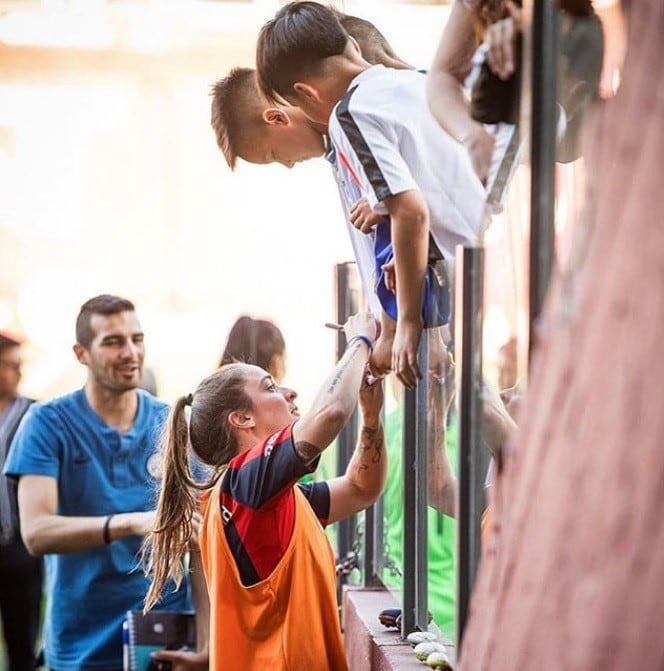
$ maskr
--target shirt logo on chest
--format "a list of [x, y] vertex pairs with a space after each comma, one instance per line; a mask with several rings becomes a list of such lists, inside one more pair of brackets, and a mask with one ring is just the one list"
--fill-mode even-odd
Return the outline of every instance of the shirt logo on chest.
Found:
[[154, 452], [148, 459], [146, 465], [146, 470], [150, 476], [156, 479], [161, 479], [163, 472], [163, 461], [162, 456], [159, 452]]

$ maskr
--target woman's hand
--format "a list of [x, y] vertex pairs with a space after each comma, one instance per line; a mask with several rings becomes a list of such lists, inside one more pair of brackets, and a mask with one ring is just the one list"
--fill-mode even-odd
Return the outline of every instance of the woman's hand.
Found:
[[358, 400], [359, 407], [362, 414], [362, 425], [368, 428], [377, 428], [380, 423], [380, 415], [384, 399], [383, 385], [382, 380], [374, 377], [367, 368], [360, 388]]
[[378, 328], [376, 320], [372, 313], [367, 311], [355, 314], [350, 317], [343, 326], [343, 329], [348, 342], [354, 337], [360, 335], [369, 338], [372, 344], [376, 341]]

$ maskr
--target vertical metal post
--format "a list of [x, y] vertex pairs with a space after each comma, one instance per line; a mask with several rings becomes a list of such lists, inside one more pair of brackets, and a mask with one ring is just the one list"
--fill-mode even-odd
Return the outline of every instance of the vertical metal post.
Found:
[[558, 14], [553, 2], [548, 0], [533, 0], [531, 52], [531, 102], [532, 110], [530, 134], [531, 157], [531, 198], [529, 296], [530, 350], [534, 341], [534, 326], [542, 309], [552, 269], [554, 252], [555, 164], [556, 133], [559, 111], [557, 100]]
[[482, 444], [482, 410], [481, 403], [482, 375], [482, 328], [484, 261], [484, 250], [479, 247], [457, 247], [455, 318], [455, 351], [459, 375], [458, 399], [459, 415], [459, 464], [458, 549], [457, 644], [460, 648], [466, 623], [470, 598], [481, 553], [481, 516], [485, 505], [483, 487], [488, 465], [488, 453]]
[[382, 496], [375, 504], [364, 511], [364, 533], [363, 538], [364, 542], [361, 563], [364, 587], [370, 587], [382, 584], [382, 571], [384, 563], [383, 552], [384, 541], [383, 537], [384, 531], [383, 517], [384, 511]]
[[404, 508], [403, 531], [403, 594], [401, 631], [404, 638], [410, 633], [416, 630], [426, 631], [428, 627], [428, 611], [427, 594], [428, 580], [427, 523], [428, 519], [427, 502], [427, 458], [428, 452], [427, 407], [428, 335], [424, 330], [418, 354], [421, 369], [424, 377], [418, 382], [415, 390], [405, 390], [402, 452], [403, 458], [403, 504]]
[[[358, 292], [354, 289], [350, 277], [355, 264], [350, 263], [340, 263], [335, 266], [336, 294], [337, 300], [336, 311], [337, 323], [343, 324], [353, 314], [358, 311], [359, 299]], [[358, 421], [357, 410], [339, 435], [337, 442], [336, 471], [339, 475], [343, 474], [355, 448], [358, 436]], [[342, 560], [352, 552], [357, 521], [356, 515], [340, 521], [337, 527], [337, 556]], [[346, 340], [344, 332], [339, 330], [337, 338], [337, 359], [341, 358], [345, 350]], [[337, 583], [338, 587], [338, 601], [341, 602], [341, 588], [347, 577], [339, 574]]]

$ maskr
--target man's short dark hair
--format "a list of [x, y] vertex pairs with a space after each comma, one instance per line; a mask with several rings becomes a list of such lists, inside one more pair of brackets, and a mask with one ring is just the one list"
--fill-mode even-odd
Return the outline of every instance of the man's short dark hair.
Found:
[[94, 338], [95, 334], [91, 326], [91, 317], [94, 315], [102, 315], [106, 316], [128, 311], [129, 312], [135, 312], [135, 305], [129, 300], [119, 297], [106, 294], [101, 294], [86, 301], [81, 307], [76, 322], [76, 342], [85, 348], [89, 348]]
[[348, 34], [333, 11], [324, 5], [307, 0], [299, 0], [285, 5], [276, 13], [275, 17], [263, 26], [258, 36], [256, 56], [257, 72], [257, 80], [260, 88], [268, 100], [277, 100], [293, 93], [293, 84], [299, 80], [319, 73], [323, 61], [327, 58], [343, 54], [348, 42]]

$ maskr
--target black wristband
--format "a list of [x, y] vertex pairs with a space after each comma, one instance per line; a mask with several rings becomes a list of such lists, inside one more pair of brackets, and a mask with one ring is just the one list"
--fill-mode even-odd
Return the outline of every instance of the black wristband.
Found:
[[368, 347], [370, 352], [373, 351], [373, 342], [368, 336], [364, 335], [356, 335], [349, 340], [348, 341], [346, 347], [348, 347], [352, 344], [357, 341], [363, 341]]
[[110, 523], [115, 514], [111, 514], [107, 516], [103, 526], [102, 537], [105, 544], [109, 544], [113, 541], [110, 537]]

